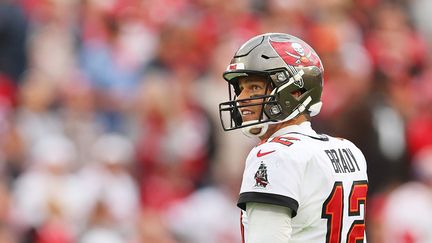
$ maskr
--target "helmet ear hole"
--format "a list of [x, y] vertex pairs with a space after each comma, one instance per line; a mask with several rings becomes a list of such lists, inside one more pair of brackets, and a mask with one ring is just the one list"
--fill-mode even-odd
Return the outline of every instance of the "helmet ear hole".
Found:
[[304, 88], [301, 88], [296, 90], [292, 92], [291, 91], [291, 95], [296, 99], [299, 100], [302, 95], [306, 92], [308, 91]]
[[300, 88], [299, 90], [301, 94], [301, 95], [305, 93], [306, 91], [307, 93], [307, 89], [303, 88]]

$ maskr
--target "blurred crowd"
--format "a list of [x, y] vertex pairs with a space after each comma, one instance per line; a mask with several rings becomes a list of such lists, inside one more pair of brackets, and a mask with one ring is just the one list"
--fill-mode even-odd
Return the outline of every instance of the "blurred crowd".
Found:
[[298, 36], [311, 44], [320, 56], [325, 66], [325, 81], [322, 113], [311, 121], [317, 131], [349, 139], [362, 149], [367, 159], [370, 180], [367, 216], [368, 241], [373, 243], [388, 242], [432, 242], [432, 10], [432, 2], [425, 0], [304, 0], [300, 1], [266, 0], [0, 0], [0, 243], [34, 242], [39, 243], [139, 243], [185, 243], [240, 242], [239, 209], [235, 207], [245, 156], [256, 141], [247, 139], [238, 131], [224, 133], [219, 124], [218, 103], [228, 99], [227, 86], [221, 76], [235, 51], [241, 43], [255, 35], [265, 32], [284, 32]]

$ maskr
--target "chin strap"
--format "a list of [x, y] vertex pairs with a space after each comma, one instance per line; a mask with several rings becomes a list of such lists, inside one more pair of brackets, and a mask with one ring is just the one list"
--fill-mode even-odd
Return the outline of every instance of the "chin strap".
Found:
[[[258, 138], [262, 136], [267, 132], [268, 128], [268, 123], [260, 123], [262, 124], [250, 125], [252, 126], [243, 127], [242, 130], [243, 134], [247, 136], [248, 137], [254, 138]], [[242, 125], [247, 125], [249, 124], [258, 122], [258, 120], [250, 120], [252, 121], [243, 122]], [[259, 130], [259, 133], [252, 133], [253, 130]]]

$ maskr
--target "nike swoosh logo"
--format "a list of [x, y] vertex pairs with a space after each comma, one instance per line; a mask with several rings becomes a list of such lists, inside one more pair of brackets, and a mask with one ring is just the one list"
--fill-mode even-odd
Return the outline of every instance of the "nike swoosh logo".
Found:
[[275, 152], [275, 150], [270, 151], [266, 152], [261, 152], [261, 150], [259, 150], [257, 154], [257, 157], [261, 157], [269, 154]]

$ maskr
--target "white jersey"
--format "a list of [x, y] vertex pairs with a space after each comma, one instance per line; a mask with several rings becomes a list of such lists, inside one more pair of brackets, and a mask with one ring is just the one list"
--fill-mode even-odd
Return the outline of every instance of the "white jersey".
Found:
[[311, 127], [310, 122], [305, 122], [299, 125], [285, 127], [274, 134], [266, 141], [253, 148], [247, 157], [238, 204], [242, 210], [242, 231], [247, 230], [246, 202], [255, 202], [285, 206], [291, 208], [293, 212], [291, 242], [325, 243], [356, 242], [361, 239], [366, 242], [364, 221], [368, 178], [366, 172], [367, 168], [365, 158], [359, 149], [348, 140], [317, 134]]

